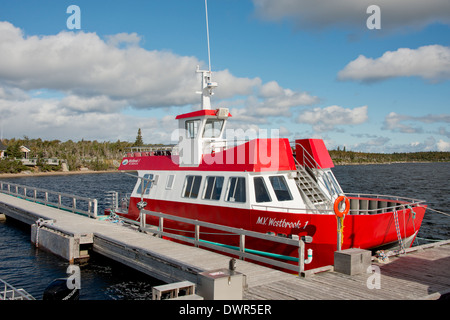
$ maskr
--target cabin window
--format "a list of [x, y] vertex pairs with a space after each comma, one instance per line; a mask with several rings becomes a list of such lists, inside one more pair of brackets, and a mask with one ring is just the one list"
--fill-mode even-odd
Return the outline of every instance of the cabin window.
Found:
[[169, 175], [167, 178], [166, 189], [170, 190], [174, 187], [173, 186], [175, 175]]
[[187, 176], [186, 177], [185, 184], [183, 193], [183, 197], [188, 198], [197, 198], [198, 196], [201, 180], [202, 176], [193, 176], [189, 175]]
[[196, 119], [198, 120], [188, 120], [185, 122], [185, 126], [187, 137], [188, 138], [196, 138], [200, 124], [200, 120]]
[[[137, 189], [137, 194], [144, 194], [148, 195], [150, 191], [153, 181], [149, 181], [149, 180], [153, 180], [153, 174], [144, 174], [143, 177], [144, 179], [139, 179], [140, 181], [139, 187]], [[145, 178], [146, 179], [148, 180], [144, 180]]]
[[231, 177], [229, 180], [228, 193], [226, 199], [226, 201], [233, 202], [238, 202], [245, 203], [246, 201], [245, 177]]
[[220, 198], [224, 180], [224, 177], [216, 176], [208, 176], [206, 179], [205, 191], [203, 199], [215, 200], [219, 200]]
[[278, 201], [284, 201], [291, 200], [293, 199], [288, 187], [285, 179], [284, 176], [270, 176], [269, 179], [271, 183]]
[[205, 124], [205, 127], [203, 133], [203, 137], [206, 138], [216, 138], [220, 137], [220, 133], [221, 133], [224, 122], [224, 120], [214, 119], [208, 119]]
[[256, 202], [270, 202], [271, 200], [270, 196], [266, 187], [263, 177], [254, 177], [254, 186], [255, 192]]
[[331, 171], [329, 173], [328, 171], [328, 176], [330, 181], [334, 188], [336, 194], [338, 194], [342, 193], [342, 189], [340, 187]]

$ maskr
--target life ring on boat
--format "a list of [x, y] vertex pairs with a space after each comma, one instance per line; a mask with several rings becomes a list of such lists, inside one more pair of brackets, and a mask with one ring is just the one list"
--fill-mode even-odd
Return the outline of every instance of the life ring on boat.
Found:
[[[334, 205], [334, 211], [337, 216], [341, 218], [345, 216], [349, 212], [350, 208], [350, 202], [348, 198], [344, 196], [340, 196], [335, 200]], [[344, 211], [340, 211], [339, 209], [339, 205], [342, 200], [346, 201], [345, 202], [345, 207]]]

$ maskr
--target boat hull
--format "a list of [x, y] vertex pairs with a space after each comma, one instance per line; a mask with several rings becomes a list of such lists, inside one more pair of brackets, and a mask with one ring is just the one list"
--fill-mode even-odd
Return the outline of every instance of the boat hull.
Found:
[[[305, 266], [305, 270], [321, 267], [327, 265], [333, 265], [334, 259], [334, 253], [337, 249], [337, 219], [335, 215], [329, 214], [298, 213], [251, 209], [244, 209], [170, 201], [147, 199], [148, 203], [144, 210], [165, 213], [181, 217], [264, 233], [269, 233], [284, 237], [299, 236], [311, 236], [313, 241], [305, 245], [305, 250], [313, 249], [313, 261]], [[341, 249], [353, 248], [372, 249], [385, 246], [398, 245], [398, 234], [396, 230], [394, 211], [389, 212], [358, 215], [349, 214], [345, 216]], [[396, 211], [400, 234], [402, 239], [409, 238], [412, 243], [421, 225], [427, 206], [418, 205], [413, 207], [413, 211], [409, 208], [400, 209]], [[298, 249], [292, 246], [246, 237], [246, 248], [284, 256], [287, 263], [292, 258], [298, 258]], [[239, 248], [239, 236], [225, 235], [220, 231], [202, 228], [200, 239], [215, 242]], [[194, 238], [194, 226], [172, 220], [164, 219], [164, 230], [189, 237]], [[138, 220], [139, 212], [136, 205], [141, 199], [131, 197], [128, 213], [117, 213], [131, 220]], [[146, 224], [158, 225], [158, 218], [147, 216]], [[290, 261], [295, 265], [299, 262]]]

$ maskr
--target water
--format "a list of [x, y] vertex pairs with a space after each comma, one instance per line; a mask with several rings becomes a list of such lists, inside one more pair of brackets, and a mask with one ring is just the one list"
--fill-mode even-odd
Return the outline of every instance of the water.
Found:
[[[341, 166], [335, 167], [333, 170], [345, 193], [370, 193], [400, 196], [426, 200], [430, 208], [450, 214], [450, 163], [415, 163], [408, 164]], [[49, 253], [35, 248], [30, 241], [30, 227], [8, 219], [0, 224], [0, 278], [17, 287], [22, 287], [38, 299], [42, 298], [43, 289], [55, 278], [66, 277], [67, 262]], [[151, 299], [151, 287], [162, 283], [148, 276], [103, 257], [93, 254], [88, 263], [81, 266], [81, 300], [126, 300]], [[105, 204], [104, 199], [106, 191], [113, 190], [121, 192], [131, 192], [137, 179], [120, 173], [92, 174], [11, 178], [1, 180], [94, 198], [99, 199], [99, 212], [103, 211]], [[441, 240], [450, 239], [450, 217], [429, 210], [426, 214], [419, 234], [419, 238]], [[426, 240], [420, 240], [423, 244]]]
[[[425, 200], [429, 208], [450, 214], [450, 163], [409, 163], [405, 164], [361, 165], [339, 166], [333, 169], [334, 174], [341, 185], [344, 192], [349, 193], [364, 193], [390, 195]], [[425, 215], [418, 237], [433, 240], [445, 240], [450, 239], [450, 217], [428, 210]]]

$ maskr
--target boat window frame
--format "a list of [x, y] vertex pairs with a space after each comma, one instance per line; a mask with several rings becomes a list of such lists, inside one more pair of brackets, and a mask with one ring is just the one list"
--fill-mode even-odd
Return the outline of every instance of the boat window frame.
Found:
[[[181, 196], [184, 198], [197, 199], [199, 194], [201, 182], [202, 182], [202, 176], [200, 175], [186, 175], [184, 185]], [[188, 184], [190, 184], [189, 191], [187, 194]], [[189, 182], [189, 178], [191, 178], [192, 176], [192, 180], [193, 181]], [[199, 178], [198, 184], [196, 184], [197, 180], [196, 178]], [[193, 190], [197, 190], [194, 193]]]
[[342, 193], [342, 190], [335, 177], [331, 170], [327, 172], [326, 173], [326, 174], [330, 181], [335, 191], [335, 194], [338, 194]]
[[175, 179], [175, 174], [171, 174], [167, 176], [166, 187], [167, 190], [172, 190], [174, 185]]
[[[202, 137], [205, 138], [218, 138], [221, 136], [222, 130], [224, 126], [225, 121], [224, 119], [210, 118], [211, 119], [206, 119], [205, 125], [204, 125]], [[219, 122], [221, 123], [220, 128], [217, 133], [218, 134], [214, 134], [217, 131], [215, 130], [214, 125], [214, 123]], [[213, 123], [212, 128], [208, 128], [208, 124], [211, 123]], [[210, 130], [213, 134], [211, 135], [206, 135], [204, 134], [209, 132]]]
[[[245, 203], [247, 202], [246, 181], [246, 177], [234, 176], [228, 178], [228, 184], [225, 198], [224, 200], [228, 202], [237, 203]], [[242, 187], [243, 193], [243, 200], [237, 201], [235, 196], [238, 188], [239, 187], [237, 186], [242, 184], [238, 182], [241, 178], [243, 181]], [[232, 180], [236, 178], [234, 185], [233, 190], [232, 188]], [[231, 192], [233, 191], [233, 197], [231, 197]]]
[[201, 126], [201, 119], [194, 119], [190, 120], [187, 120], [185, 121], [185, 125], [186, 137], [190, 139], [195, 139], [197, 136], [199, 132], [199, 130]]
[[[255, 194], [255, 200], [257, 203], [272, 202], [272, 200], [268, 189], [263, 176], [257, 176], [253, 177], [253, 182]], [[260, 191], [264, 190], [267, 196], [268, 200], [258, 200], [257, 190], [257, 186], [255, 182], [258, 180], [256, 179], [260, 179], [262, 181], [262, 185], [261, 186], [263, 187]]]
[[[154, 178], [154, 174], [153, 173], [149, 174], [145, 174], [137, 179], [140, 181], [138, 188], [136, 189], [136, 193], [139, 195], [149, 195], [151, 187], [152, 187], [153, 183], [153, 181], [149, 181], [141, 179], [141, 178], [153, 180]], [[144, 188], [145, 186], [145, 185], [148, 181], [148, 185], [144, 191], [144, 193], [142, 193], [142, 187], [144, 181]]]
[[[202, 199], [206, 200], [210, 200], [219, 201], [221, 197], [225, 178], [224, 176], [206, 176], [205, 179], [205, 183], [203, 195]], [[220, 191], [221, 192], [217, 193], [217, 182], [220, 181], [221, 179]], [[211, 184], [209, 180], [210, 178], [214, 179]], [[207, 197], [208, 192], [209, 196]]]
[[[283, 175], [275, 175], [273, 176], [269, 176], [269, 180], [272, 186], [272, 188], [275, 194], [278, 201], [292, 201], [293, 199], [293, 197], [289, 187], [285, 178]], [[280, 194], [275, 188], [274, 183], [272, 180], [272, 178], [274, 178], [281, 179], [277, 181], [281, 181], [285, 188], [285, 190], [277, 190], [279, 191], [283, 191], [283, 193], [284, 194]], [[287, 196], [288, 194], [289, 198], [279, 198], [282, 197]], [[284, 192], [287, 191], [287, 194], [285, 193]]]

